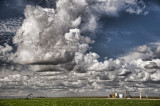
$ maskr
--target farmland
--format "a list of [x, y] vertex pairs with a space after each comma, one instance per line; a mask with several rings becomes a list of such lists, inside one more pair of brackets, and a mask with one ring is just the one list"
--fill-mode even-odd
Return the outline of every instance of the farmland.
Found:
[[0, 99], [0, 106], [160, 106], [160, 100], [149, 100], [129, 99], [114, 99], [98, 98], [35, 98], [31, 99], [28, 99], [30, 100], [24, 99]]

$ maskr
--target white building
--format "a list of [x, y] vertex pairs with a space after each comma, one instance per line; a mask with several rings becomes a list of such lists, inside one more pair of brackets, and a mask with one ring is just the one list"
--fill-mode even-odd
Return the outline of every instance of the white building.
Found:
[[123, 98], [123, 94], [119, 94], [119, 98]]

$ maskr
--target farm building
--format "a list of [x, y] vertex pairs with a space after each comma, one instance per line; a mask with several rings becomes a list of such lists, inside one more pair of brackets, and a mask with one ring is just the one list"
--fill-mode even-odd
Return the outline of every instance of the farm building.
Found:
[[110, 94], [109, 93], [108, 98], [124, 98], [123, 94], [113, 93], [114, 94]]

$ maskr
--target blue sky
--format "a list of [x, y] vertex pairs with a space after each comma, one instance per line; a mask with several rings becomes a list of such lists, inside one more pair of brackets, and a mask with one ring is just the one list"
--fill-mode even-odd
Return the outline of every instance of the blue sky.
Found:
[[100, 25], [102, 25], [101, 32], [102, 33], [99, 33], [97, 38], [95, 44], [93, 44], [93, 51], [95, 51], [104, 58], [105, 57], [107, 56], [109, 58], [117, 58], [118, 56], [123, 54], [129, 50], [138, 46], [151, 43], [154, 42], [158, 42], [160, 38], [159, 36], [160, 32], [159, 28], [160, 26], [160, 19], [159, 21], [160, 15], [160, 8], [156, 5], [152, 6], [151, 6], [149, 10], [149, 14], [145, 15], [128, 14], [124, 13], [117, 17], [110, 17], [104, 16], [100, 21]]

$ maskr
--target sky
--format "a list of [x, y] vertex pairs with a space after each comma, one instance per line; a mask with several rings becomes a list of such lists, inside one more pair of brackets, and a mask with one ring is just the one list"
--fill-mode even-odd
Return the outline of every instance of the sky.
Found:
[[159, 0], [13, 0], [1, 0], [0, 3], [0, 97], [25, 97], [31, 93], [35, 96], [54, 97], [79, 96], [105, 96], [114, 92], [125, 94], [126, 88], [132, 96], [139, 95], [140, 90], [144, 96], [160, 96], [160, 46], [160, 4]]

